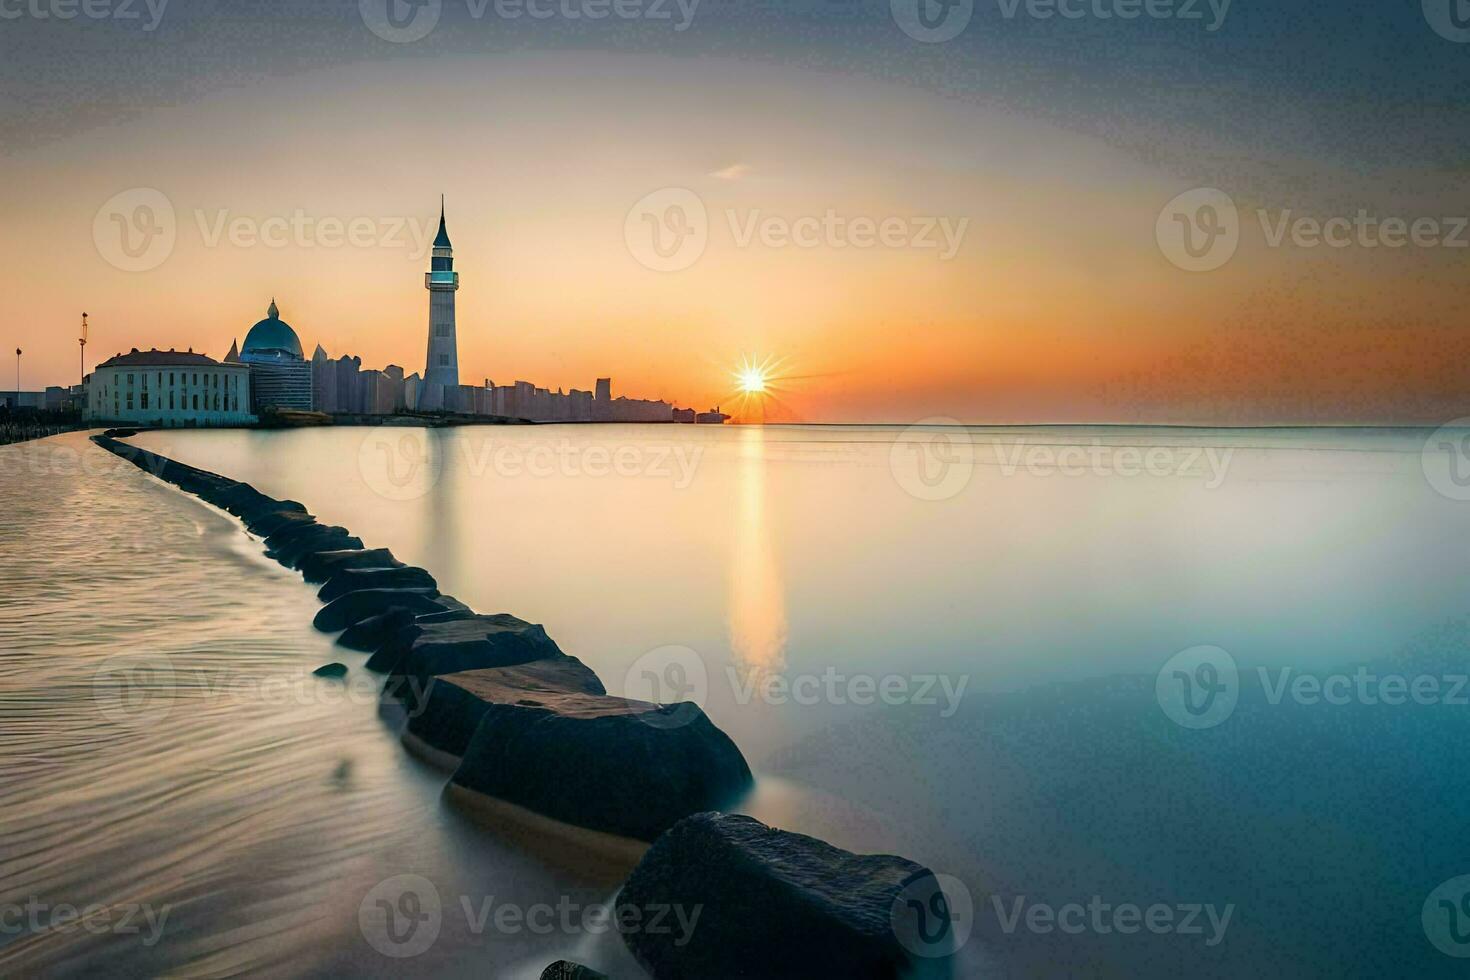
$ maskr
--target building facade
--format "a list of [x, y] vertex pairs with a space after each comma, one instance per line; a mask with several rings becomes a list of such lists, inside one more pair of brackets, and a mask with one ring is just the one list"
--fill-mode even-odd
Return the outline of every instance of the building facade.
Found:
[[431, 270], [425, 274], [425, 287], [430, 293], [428, 341], [424, 382], [425, 386], [439, 386], [438, 397], [439, 404], [430, 407], [444, 407], [445, 393], [459, 387], [458, 374], [455, 298], [459, 285], [459, 274], [453, 270], [453, 250], [446, 228], [443, 205], [441, 198], [441, 217], [431, 256]]
[[251, 373], [245, 365], [218, 362], [208, 356], [188, 351], [134, 350], [118, 355], [98, 365], [87, 379], [84, 416], [87, 420], [169, 427], [218, 426], [244, 425], [256, 421], [251, 411]]
[[250, 371], [252, 398], [251, 409], [256, 412], [269, 408], [308, 410], [313, 409], [313, 387], [312, 364], [304, 359], [299, 339], [294, 329], [280, 318], [277, 304], [272, 300], [265, 318], [253, 325], [246, 335], [244, 343], [237, 353], [233, 345], [225, 361], [244, 363]]

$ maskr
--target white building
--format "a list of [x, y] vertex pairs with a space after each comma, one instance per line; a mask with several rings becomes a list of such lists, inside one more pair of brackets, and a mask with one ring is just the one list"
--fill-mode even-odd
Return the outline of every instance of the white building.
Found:
[[222, 363], [199, 353], [155, 350], [141, 351], [135, 348], [127, 354], [120, 354], [98, 365], [88, 378], [84, 415], [88, 421], [128, 423], [155, 426], [227, 426], [254, 423], [255, 417], [250, 411], [250, 373], [247, 365]]

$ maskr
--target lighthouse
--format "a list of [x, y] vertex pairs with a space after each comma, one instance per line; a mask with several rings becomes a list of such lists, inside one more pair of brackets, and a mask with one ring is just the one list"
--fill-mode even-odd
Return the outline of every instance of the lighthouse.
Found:
[[455, 294], [459, 287], [459, 274], [453, 270], [453, 249], [446, 229], [443, 199], [441, 195], [441, 215], [437, 235], [433, 243], [430, 269], [425, 276], [425, 286], [429, 293], [429, 327], [424, 381], [426, 385], [441, 385], [446, 392], [458, 386], [458, 371], [455, 302]]

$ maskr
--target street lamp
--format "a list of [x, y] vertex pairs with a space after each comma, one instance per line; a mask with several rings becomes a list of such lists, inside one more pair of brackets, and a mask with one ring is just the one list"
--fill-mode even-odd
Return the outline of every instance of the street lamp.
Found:
[[88, 338], [88, 314], [84, 311], [82, 314], [81, 331], [79, 339], [80, 354], [79, 358], [80, 362], [80, 382], [85, 384], [85, 364], [84, 353]]

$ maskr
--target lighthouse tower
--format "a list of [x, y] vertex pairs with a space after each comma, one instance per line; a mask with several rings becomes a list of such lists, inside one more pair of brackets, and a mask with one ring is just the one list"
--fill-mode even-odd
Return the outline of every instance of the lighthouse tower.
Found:
[[453, 270], [453, 251], [445, 224], [443, 200], [441, 195], [441, 216], [437, 235], [433, 243], [430, 271], [425, 275], [425, 287], [430, 292], [428, 341], [424, 383], [442, 385], [446, 391], [458, 385], [458, 371], [455, 302], [455, 293], [459, 287], [459, 274]]

